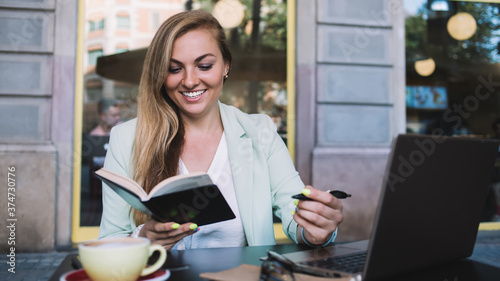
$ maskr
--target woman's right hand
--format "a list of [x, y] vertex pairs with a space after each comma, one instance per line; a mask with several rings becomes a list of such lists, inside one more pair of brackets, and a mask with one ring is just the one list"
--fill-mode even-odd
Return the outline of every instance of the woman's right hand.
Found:
[[140, 231], [138, 236], [148, 238], [152, 244], [159, 244], [165, 247], [166, 250], [168, 251], [179, 241], [185, 237], [193, 234], [198, 231], [198, 226], [193, 223], [186, 223], [181, 225], [177, 223], [173, 222], [169, 222], [163, 223], [157, 221], [153, 219], [149, 219], [144, 225]]

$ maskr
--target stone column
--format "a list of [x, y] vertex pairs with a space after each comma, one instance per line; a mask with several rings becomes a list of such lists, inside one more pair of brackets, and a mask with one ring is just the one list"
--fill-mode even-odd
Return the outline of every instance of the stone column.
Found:
[[296, 163], [303, 180], [320, 189], [342, 189], [353, 194], [352, 198], [343, 201], [345, 218], [340, 231], [339, 240], [350, 240], [367, 239], [370, 235], [392, 137], [405, 131], [404, 13], [402, 0], [347, 1], [335, 0], [297, 0], [297, 72], [296, 76], [297, 90], [297, 142]]
[[[9, 250], [12, 245], [17, 251], [49, 251], [54, 249], [57, 244], [70, 246], [71, 214], [70, 210], [71, 202], [72, 174], [73, 120], [76, 41], [77, 1], [62, 0], [10, 1], [0, 1], [0, 76], [0, 177], [1, 187], [0, 206], [6, 206], [0, 209], [0, 217], [4, 220], [15, 217], [15, 245], [0, 242], [0, 253]], [[16, 180], [15, 189], [7, 190], [9, 178]], [[5, 241], [11, 233], [1, 231], [0, 240]], [[8, 201], [8, 192], [13, 193], [14, 201]], [[8, 167], [15, 167], [15, 172], [8, 174]], [[14, 204], [14, 209], [7, 209], [8, 202]]]

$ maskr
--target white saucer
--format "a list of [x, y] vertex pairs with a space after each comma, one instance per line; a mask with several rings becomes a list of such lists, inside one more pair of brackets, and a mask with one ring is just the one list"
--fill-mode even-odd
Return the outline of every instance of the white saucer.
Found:
[[[71, 271], [66, 273], [60, 277], [60, 281], [91, 281], [84, 269], [80, 269], [80, 270]], [[145, 276], [139, 278], [138, 281], [162, 281], [167, 280], [170, 276], [170, 270], [161, 269], [149, 275]]]

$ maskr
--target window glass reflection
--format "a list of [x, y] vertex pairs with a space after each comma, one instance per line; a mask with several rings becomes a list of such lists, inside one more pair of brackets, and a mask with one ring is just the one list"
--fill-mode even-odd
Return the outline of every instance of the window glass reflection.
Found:
[[[411, 133], [488, 138], [497, 138], [495, 123], [500, 117], [500, 17], [500, 4], [486, 1], [408, 0], [404, 0], [406, 45], [406, 85], [407, 131]], [[500, 170], [495, 169], [489, 194], [483, 216], [483, 221], [500, 221]]]
[[116, 125], [136, 117], [136, 104], [139, 80], [147, 47], [161, 23], [173, 14], [189, 9], [200, 9], [211, 12], [217, 17], [225, 29], [233, 56], [233, 63], [228, 81], [225, 85], [220, 99], [224, 103], [235, 106], [248, 113], [265, 113], [272, 117], [282, 138], [286, 141], [286, 108], [287, 104], [286, 87], [286, 1], [280, 0], [166, 0], [162, 1], [152, 0], [129, 1], [125, 0], [105, 0], [101, 1], [86, 1], [86, 12], [83, 113], [82, 136], [82, 165], [80, 226], [99, 226], [102, 211], [101, 184], [91, 173], [102, 166], [109, 139], [109, 130]]

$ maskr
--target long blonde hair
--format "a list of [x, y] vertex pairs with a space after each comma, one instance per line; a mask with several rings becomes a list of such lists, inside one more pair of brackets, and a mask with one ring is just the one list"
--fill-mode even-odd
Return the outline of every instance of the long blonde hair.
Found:
[[[164, 87], [174, 42], [177, 38], [190, 31], [197, 29], [205, 29], [210, 31], [217, 42], [225, 63], [230, 67], [232, 59], [223, 29], [217, 20], [209, 13], [201, 11], [187, 11], [172, 16], [163, 23], [155, 35], [148, 49], [145, 59], [139, 88], [137, 125], [132, 159], [133, 163], [133, 179], [142, 186], [147, 193], [159, 182], [178, 173], [178, 165], [184, 141], [184, 131], [177, 107], [167, 95]], [[132, 208], [135, 225], [143, 224], [148, 218], [145, 214]]]

